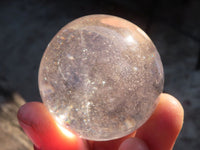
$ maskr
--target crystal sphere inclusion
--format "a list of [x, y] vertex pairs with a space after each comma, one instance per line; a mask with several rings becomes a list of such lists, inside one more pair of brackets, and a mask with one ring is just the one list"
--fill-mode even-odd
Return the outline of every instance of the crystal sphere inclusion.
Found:
[[155, 108], [157, 103], [156, 99], [163, 89], [163, 67], [158, 53], [154, 45], [148, 36], [138, 27], [132, 23], [124, 19], [118, 17], [107, 15], [90, 15], [75, 20], [66, 25], [56, 34], [47, 47], [40, 64], [39, 75], [39, 87], [41, 96], [44, 103], [58, 124], [73, 131], [85, 139], [100, 141], [110, 140], [119, 138], [131, 133], [142, 125], [151, 115]]

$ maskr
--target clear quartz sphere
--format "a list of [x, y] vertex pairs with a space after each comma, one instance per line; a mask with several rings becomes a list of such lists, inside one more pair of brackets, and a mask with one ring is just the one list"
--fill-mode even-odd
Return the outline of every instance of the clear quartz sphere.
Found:
[[138, 27], [132, 23], [124, 19], [118, 17], [107, 15], [89, 15], [75, 20], [66, 25], [56, 34], [47, 47], [40, 64], [39, 75], [39, 87], [41, 96], [44, 103], [58, 124], [73, 131], [85, 139], [100, 141], [110, 140], [119, 138], [131, 133], [145, 123], [155, 109], [157, 103], [156, 99], [163, 89], [164, 78], [163, 75], [163, 68], [161, 60], [156, 48], [148, 36]]

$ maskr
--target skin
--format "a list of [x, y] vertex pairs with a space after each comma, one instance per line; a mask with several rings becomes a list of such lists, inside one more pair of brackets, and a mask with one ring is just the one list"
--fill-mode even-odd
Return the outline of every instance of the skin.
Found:
[[162, 94], [158, 97], [159, 103], [156, 109], [148, 121], [141, 127], [133, 133], [122, 138], [115, 140], [99, 142], [95, 141], [90, 141], [84, 140], [80, 138], [75, 134], [68, 131], [64, 134], [57, 125], [43, 104], [38, 102], [31, 102], [27, 103], [20, 108], [18, 112], [18, 119], [21, 126], [32, 142], [33, 142], [35, 150], [162, 150], [172, 150], [175, 142], [183, 124], [184, 111], [180, 103], [177, 99], [172, 96], [168, 94]]

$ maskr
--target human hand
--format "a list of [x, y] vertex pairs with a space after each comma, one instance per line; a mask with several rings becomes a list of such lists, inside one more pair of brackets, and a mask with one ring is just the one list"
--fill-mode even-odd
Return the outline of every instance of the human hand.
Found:
[[35, 150], [172, 150], [177, 137], [182, 127], [183, 121], [184, 111], [181, 105], [177, 99], [168, 94], [162, 94], [158, 97], [159, 101], [158, 106], [148, 121], [141, 127], [133, 133], [122, 138], [116, 140], [106, 141], [90, 141], [81, 139], [77, 135], [73, 134], [67, 130], [63, 132], [57, 125], [43, 104], [38, 102], [29, 102], [22, 106], [18, 112], [18, 119], [21, 126], [33, 143]]

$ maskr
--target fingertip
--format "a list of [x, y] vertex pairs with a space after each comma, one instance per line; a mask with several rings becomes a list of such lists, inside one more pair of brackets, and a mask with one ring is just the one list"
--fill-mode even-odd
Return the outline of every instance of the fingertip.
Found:
[[40, 118], [39, 114], [41, 114], [46, 111], [44, 111], [45, 108], [42, 103], [38, 102], [30, 102], [28, 103], [27, 103], [21, 106], [19, 110], [18, 111], [17, 116], [19, 121], [29, 125], [33, 125], [31, 124], [35, 125], [33, 124], [37, 122], [36, 121]]
[[168, 94], [162, 93], [158, 98], [159, 103], [158, 104], [156, 109], [148, 121], [139, 129], [138, 130], [136, 136], [142, 139], [146, 142], [150, 149], [158, 150], [162, 149], [163, 150], [167, 150], [172, 149], [178, 135], [181, 129], [183, 124], [184, 112], [183, 108], [179, 101], [174, 97]]
[[[171, 95], [164, 93], [158, 97], [159, 101], [159, 103], [153, 115], [153, 117], [157, 117], [157, 122], [158, 122], [161, 129], [164, 129], [174, 135], [174, 140], [176, 139], [181, 129], [182, 129], [184, 117], [184, 112], [183, 108], [181, 104], [176, 98]], [[161, 119], [158, 120], [158, 118], [159, 118]]]
[[129, 138], [122, 142], [122, 143], [119, 148], [119, 150], [149, 150], [147, 146], [144, 141], [138, 138], [134, 137], [135, 138]]
[[174, 123], [173, 127], [177, 128], [179, 130], [181, 129], [183, 124], [184, 118], [184, 110], [180, 102], [176, 98], [171, 95], [166, 93], [162, 93], [159, 97], [160, 103], [159, 102], [160, 108], [158, 106], [158, 109], [161, 109], [161, 106], [164, 112], [165, 110], [168, 114], [168, 117], [171, 117], [166, 119], [172, 119], [172, 123]]
[[27, 103], [20, 107], [19, 111], [18, 109], [17, 117], [20, 125], [26, 134], [35, 146], [36, 147], [40, 147], [41, 143], [41, 140], [39, 136], [36, 132], [34, 128], [34, 125], [36, 121], [36, 119], [33, 119], [37, 117], [32, 117], [33, 113], [34, 115], [34, 111], [35, 107], [37, 107], [41, 105], [42, 105], [42, 103], [36, 102], [30, 102], [28, 103]]

